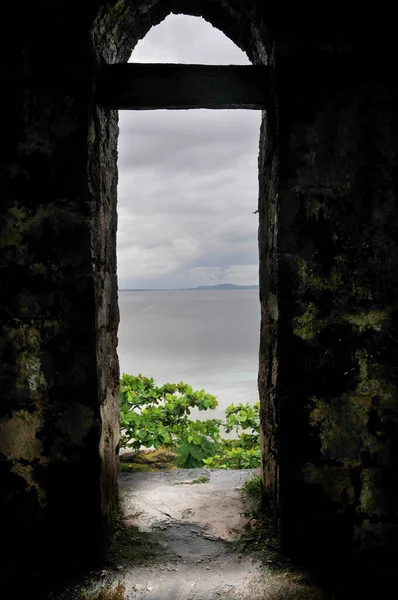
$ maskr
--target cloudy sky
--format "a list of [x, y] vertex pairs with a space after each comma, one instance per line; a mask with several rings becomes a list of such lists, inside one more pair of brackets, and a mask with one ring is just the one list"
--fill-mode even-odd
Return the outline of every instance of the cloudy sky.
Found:
[[[179, 288], [226, 283], [249, 285], [258, 283], [257, 214], [253, 214], [257, 207], [258, 188], [257, 177], [257, 162], [261, 111], [213, 110], [161, 111], [120, 111], [118, 214], [118, 268], [119, 288]], [[199, 18], [172, 15], [155, 28], [134, 49], [130, 62], [164, 62], [210, 64], [250, 64], [246, 55], [218, 30]]]

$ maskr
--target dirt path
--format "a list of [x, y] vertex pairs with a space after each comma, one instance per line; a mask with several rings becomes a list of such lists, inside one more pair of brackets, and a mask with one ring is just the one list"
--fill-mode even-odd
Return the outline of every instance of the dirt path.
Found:
[[111, 563], [101, 570], [91, 573], [88, 579], [56, 597], [60, 600], [77, 598], [87, 600], [209, 600], [221, 598], [236, 600], [279, 600], [322, 599], [326, 597], [309, 582], [307, 576], [281, 561], [270, 539], [267, 547], [257, 542], [260, 521], [253, 516], [253, 505], [241, 489], [245, 480], [254, 475], [248, 471], [212, 471], [196, 469], [153, 473], [120, 474], [120, 490], [125, 522], [116, 535]]

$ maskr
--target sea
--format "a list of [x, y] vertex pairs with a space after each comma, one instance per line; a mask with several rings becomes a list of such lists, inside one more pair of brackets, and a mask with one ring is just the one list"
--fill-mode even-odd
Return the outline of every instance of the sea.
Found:
[[118, 334], [118, 351], [121, 373], [138, 374], [154, 378], [156, 385], [162, 385], [167, 382], [176, 383], [182, 381], [192, 386], [194, 390], [204, 390], [217, 398], [219, 404], [216, 410], [198, 412], [195, 418], [223, 418], [226, 407], [232, 403], [258, 402], [257, 380], [260, 319], [259, 291], [255, 289], [244, 290], [215, 290], [119, 291], [120, 324]]

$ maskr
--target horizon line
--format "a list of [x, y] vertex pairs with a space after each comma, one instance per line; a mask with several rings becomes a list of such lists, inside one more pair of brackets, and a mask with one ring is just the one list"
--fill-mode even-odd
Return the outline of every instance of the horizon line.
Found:
[[177, 288], [118, 288], [118, 291], [188, 291], [197, 290], [202, 291], [214, 289], [214, 290], [221, 289], [230, 290], [237, 289], [248, 289], [250, 288], [255, 289], [259, 288], [259, 284], [246, 285], [232, 284], [215, 284], [213, 285], [205, 285], [193, 287]]

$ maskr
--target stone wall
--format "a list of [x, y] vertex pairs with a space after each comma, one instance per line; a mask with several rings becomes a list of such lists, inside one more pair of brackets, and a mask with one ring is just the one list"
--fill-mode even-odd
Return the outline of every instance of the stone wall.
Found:
[[94, 102], [95, 57], [89, 46], [88, 16], [82, 12], [80, 21], [70, 9], [55, 9], [51, 1], [27, 7], [22, 19], [10, 5], [5, 16], [10, 28], [18, 24], [11, 37], [2, 37], [1, 69], [3, 118], [11, 125], [3, 132], [1, 170], [2, 189], [0, 226], [1, 302], [1, 339], [0, 474], [2, 498], [0, 516], [3, 561], [20, 567], [21, 551], [29, 557], [26, 570], [61, 569], [88, 560], [97, 560], [102, 554], [117, 506], [116, 451], [118, 432], [118, 368], [116, 350], [117, 307], [115, 246], [116, 144], [116, 118], [103, 119]]
[[[263, 424], [265, 439], [264, 477], [268, 488], [277, 498], [279, 528], [284, 550], [299, 560], [318, 561], [343, 560], [351, 551], [383, 556], [397, 547], [397, 447], [397, 233], [397, 87], [385, 62], [390, 39], [384, 23], [383, 38], [369, 45], [369, 17], [335, 12], [317, 28], [298, 11], [282, 26], [281, 16], [269, 10], [267, 25], [275, 40], [273, 65], [276, 97], [271, 97], [271, 116], [277, 111], [277, 142], [272, 136], [264, 142], [270, 153], [264, 193], [264, 230], [259, 242], [264, 244], [264, 261], [277, 252], [277, 274], [267, 266], [262, 273], [261, 286], [268, 300], [262, 336], [269, 344], [274, 337], [274, 348], [260, 358], [260, 387], [263, 398]], [[277, 161], [271, 152], [277, 143]], [[376, 15], [372, 31], [378, 31]]]

